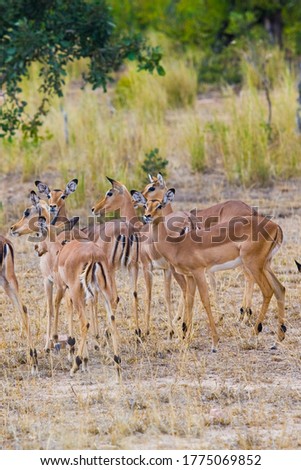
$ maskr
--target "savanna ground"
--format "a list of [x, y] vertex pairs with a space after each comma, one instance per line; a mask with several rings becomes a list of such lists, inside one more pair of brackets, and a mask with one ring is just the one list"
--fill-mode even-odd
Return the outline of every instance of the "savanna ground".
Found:
[[[16, 269], [23, 301], [29, 307], [30, 317], [39, 356], [39, 375], [33, 378], [25, 361], [25, 338], [21, 339], [19, 317], [4, 294], [0, 293], [1, 432], [0, 448], [8, 449], [301, 449], [301, 438], [300, 283], [294, 260], [301, 256], [300, 242], [301, 210], [300, 180], [280, 181], [264, 189], [252, 188], [246, 189], [228, 184], [222, 172], [215, 171], [194, 175], [183, 165], [172, 170], [168, 180], [177, 190], [175, 208], [204, 207], [225, 199], [239, 198], [272, 216], [283, 228], [285, 241], [273, 262], [274, 271], [287, 289], [286, 306], [287, 335], [285, 341], [275, 350], [269, 349], [274, 344], [276, 328], [276, 303], [273, 299], [262, 332], [257, 340], [252, 333], [252, 328], [238, 321], [243, 291], [243, 275], [237, 270], [218, 274], [219, 306], [214, 311], [216, 320], [224, 312], [224, 320], [218, 327], [220, 342], [217, 354], [210, 353], [211, 342], [205, 312], [197, 299], [194, 310], [193, 338], [188, 345], [178, 337], [167, 341], [167, 325], [161, 273], [155, 272], [151, 334], [140, 344], [136, 343], [129, 299], [127, 275], [117, 274], [121, 300], [117, 315], [121, 346], [122, 368], [122, 384], [117, 384], [115, 369], [108, 357], [112, 353], [108, 346], [99, 351], [90, 350], [90, 373], [78, 372], [74, 378], [70, 379], [66, 350], [46, 356], [43, 352], [46, 317], [45, 300], [37, 258], [32, 245], [22, 238], [13, 240], [16, 253]], [[16, 220], [27, 205], [25, 197], [33, 183], [20, 183], [20, 174], [1, 175], [0, 197], [7, 209], [8, 221]], [[180, 297], [178, 287], [173, 283], [173, 305], [176, 313]], [[60, 333], [67, 333], [64, 304], [60, 316]], [[142, 277], [139, 284], [140, 314], [142, 320], [144, 287]], [[254, 318], [258, 314], [261, 296], [257, 288], [254, 298]], [[60, 180], [60, 174], [48, 173], [43, 176], [49, 183]], [[84, 204], [87, 212], [96, 195]], [[104, 313], [99, 313], [99, 321], [104, 325]]]

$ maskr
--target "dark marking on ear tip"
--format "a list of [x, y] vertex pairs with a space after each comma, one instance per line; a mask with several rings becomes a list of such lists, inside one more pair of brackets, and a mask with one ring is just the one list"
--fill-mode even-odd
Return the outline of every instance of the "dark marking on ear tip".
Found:
[[263, 326], [262, 328], [262, 323], [259, 323], [257, 327], [257, 329], [258, 333], [262, 332]]
[[286, 333], [287, 329], [287, 328], [283, 323], [280, 328], [282, 332]]

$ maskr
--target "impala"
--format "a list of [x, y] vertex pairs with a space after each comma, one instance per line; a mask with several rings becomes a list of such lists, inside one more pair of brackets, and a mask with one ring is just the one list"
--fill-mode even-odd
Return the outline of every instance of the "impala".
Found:
[[[56, 307], [57, 301], [53, 302], [53, 287], [54, 280], [53, 271], [58, 250], [58, 245], [54, 244], [48, 249], [40, 243], [38, 250], [36, 250], [40, 258], [40, 267], [43, 279], [47, 305], [47, 319], [45, 351], [49, 352], [52, 338], [55, 345], [59, 346], [58, 339], [58, 311]], [[44, 216], [48, 224], [51, 219], [51, 209], [48, 204], [37, 195], [35, 191], [31, 191], [30, 196], [31, 205], [24, 210], [22, 218], [17, 222], [11, 226], [10, 231], [11, 235], [15, 237], [33, 233], [36, 228], [35, 225], [39, 216]], [[60, 219], [66, 222], [67, 218], [65, 205], [65, 201], [69, 194], [75, 191], [76, 178], [67, 184], [65, 190], [55, 190], [51, 191], [46, 184], [39, 182], [35, 182], [37, 183], [41, 193], [45, 193], [50, 201], [55, 198], [56, 203], [51, 205], [56, 207], [52, 215], [52, 223], [57, 223], [57, 215], [60, 214]], [[72, 332], [72, 318], [71, 307], [69, 304], [68, 309], [70, 314], [69, 323], [69, 332]], [[69, 342], [72, 348], [75, 339], [70, 336]], [[53, 316], [54, 322], [53, 334], [51, 334]]]
[[[229, 200], [204, 209], [200, 209], [189, 212], [182, 212], [182, 216], [183, 224], [190, 228], [194, 228], [198, 227], [206, 229], [215, 224], [228, 221], [238, 216], [246, 216], [257, 215], [257, 211], [253, 208], [242, 201], [238, 200]], [[161, 200], [167, 189], [166, 184], [162, 175], [158, 173], [156, 178], [148, 174], [150, 182], [141, 193], [142, 196], [135, 195], [134, 200], [138, 206], [145, 206], [146, 200], [153, 199]], [[240, 320], [244, 319], [248, 320], [252, 314], [251, 305], [254, 287], [254, 280], [250, 274], [244, 270], [245, 282], [245, 286], [242, 306], [240, 309]], [[166, 220], [172, 222], [172, 218], [176, 216], [181, 217], [181, 213], [174, 214], [170, 203], [167, 203], [163, 211], [164, 216], [168, 216]], [[215, 298], [217, 298], [216, 284], [214, 274], [209, 272], [209, 277], [210, 283], [215, 294]], [[193, 284], [191, 287], [193, 293]], [[173, 230], [176, 228], [172, 226]]]
[[0, 236], [0, 284], [10, 299], [20, 315], [23, 326], [26, 333], [29, 347], [29, 355], [31, 367], [31, 373], [35, 375], [38, 369], [37, 352], [33, 345], [32, 337], [27, 309], [25, 305], [23, 305], [19, 294], [18, 283], [14, 268], [14, 252], [12, 244], [9, 240], [2, 236]]
[[162, 269], [164, 274], [164, 282], [165, 298], [168, 314], [169, 337], [172, 337], [174, 333], [173, 328], [173, 318], [171, 304], [171, 276], [173, 272], [176, 279], [185, 295], [186, 285], [184, 277], [176, 273], [167, 261], [159, 254], [151, 240], [151, 236], [149, 226], [137, 222], [137, 216], [132, 201], [131, 195], [125, 186], [119, 182], [107, 177], [111, 185], [111, 189], [106, 193], [105, 197], [96, 202], [92, 210], [96, 214], [106, 211], [114, 211], [119, 209], [121, 218], [128, 224], [134, 224], [136, 234], [139, 234], [140, 244], [139, 259], [141, 263], [143, 271], [146, 287], [146, 312], [145, 316], [146, 322], [146, 333], [149, 334], [150, 320], [150, 314], [152, 291], [152, 275], [153, 269]]
[[112, 287], [113, 285], [106, 258], [99, 247], [93, 242], [87, 239], [77, 240], [72, 240], [62, 245], [57, 241], [57, 234], [62, 228], [47, 224], [46, 217], [39, 216], [36, 232], [40, 236], [37, 236], [37, 243], [41, 238], [49, 251], [56, 242], [61, 245], [56, 260], [56, 265], [54, 271], [55, 283], [57, 287], [57, 295], [56, 299], [58, 307], [67, 289], [74, 309], [78, 315], [80, 323], [80, 340], [76, 356], [74, 358], [70, 373], [72, 377], [82, 364], [83, 370], [87, 370], [88, 358], [88, 351], [86, 343], [89, 325], [85, 312], [86, 301], [90, 298], [95, 296], [96, 292], [103, 296], [105, 305], [110, 332], [112, 337], [114, 353], [114, 360], [119, 374], [121, 360], [118, 354], [118, 342], [117, 331], [113, 311], [116, 307], [115, 301], [116, 297]]
[[[141, 330], [139, 326], [138, 309], [138, 295], [137, 290], [139, 266], [139, 240], [136, 233], [137, 228], [140, 224], [132, 206], [133, 213], [129, 213], [126, 207], [123, 218], [119, 220], [107, 221], [94, 230], [94, 241], [103, 251], [107, 257], [111, 271], [115, 274], [117, 270], [123, 268], [127, 270], [130, 276], [130, 280], [133, 297], [133, 314], [135, 321], [135, 333], [139, 338], [141, 335]], [[106, 193], [105, 198], [101, 200], [91, 209], [95, 216], [102, 214], [106, 211], [113, 210], [113, 205], [109, 203], [114, 193], [121, 192], [121, 188], [117, 185], [113, 186], [113, 180], [108, 179], [112, 182], [112, 188]], [[115, 275], [113, 275], [113, 282], [115, 282]], [[130, 193], [128, 195], [131, 201]]]
[[[146, 222], [152, 222], [154, 238], [157, 250], [174, 266], [177, 272], [194, 278], [203, 304], [207, 313], [212, 337], [212, 350], [215, 351], [218, 341], [218, 336], [215, 323], [212, 315], [206, 278], [205, 271], [215, 271], [234, 268], [240, 265], [252, 276], [262, 291], [263, 299], [261, 310], [255, 325], [255, 330], [257, 334], [262, 331], [262, 326], [272, 295], [276, 296], [278, 307], [278, 338], [280, 342], [285, 338], [286, 327], [284, 323], [285, 288], [276, 277], [270, 266], [271, 257], [279, 250], [283, 240], [283, 236], [281, 228], [269, 219], [257, 215], [241, 217], [237, 217], [229, 222], [225, 222], [214, 225], [208, 230], [193, 230], [171, 240], [164, 221], [163, 210], [165, 206], [173, 201], [175, 192], [173, 188], [167, 191], [161, 201], [155, 200], [148, 201], [145, 216]], [[186, 309], [187, 330], [191, 329], [191, 313]]]

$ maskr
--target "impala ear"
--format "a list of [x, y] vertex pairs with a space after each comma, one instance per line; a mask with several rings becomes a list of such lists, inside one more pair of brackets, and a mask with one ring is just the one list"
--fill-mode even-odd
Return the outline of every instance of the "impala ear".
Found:
[[78, 179], [74, 179], [67, 183], [67, 184], [63, 194], [61, 197], [63, 199], [67, 198], [71, 193], [75, 192], [75, 191], [77, 188], [78, 183]]
[[163, 189], [166, 187], [165, 181], [161, 173], [159, 172], [157, 175], [157, 179], [160, 185], [160, 188]]
[[106, 177], [111, 184], [113, 188], [117, 190], [122, 193], [124, 190], [124, 189], [123, 185], [119, 182], [107, 176]]
[[162, 202], [162, 207], [165, 207], [167, 204], [172, 202], [174, 198], [175, 194], [175, 189], [173, 188], [169, 188], [164, 195]]
[[131, 190], [130, 192], [132, 196], [132, 199], [134, 203], [135, 207], [142, 206], [144, 206], [147, 202], [146, 198], [145, 198], [141, 192], [135, 190]]
[[37, 208], [39, 206], [40, 202], [40, 198], [33, 189], [30, 193], [30, 198], [32, 205], [36, 207]]
[[44, 183], [38, 180], [36, 180], [35, 183], [36, 187], [37, 187], [39, 192], [43, 194], [46, 194], [47, 197], [50, 197], [50, 189], [47, 184]]
[[296, 265], [299, 272], [301, 272], [301, 264], [297, 261], [295, 260]]
[[47, 222], [45, 217], [43, 216], [39, 216], [38, 221], [38, 226], [40, 230], [40, 231], [44, 231], [47, 227]]
[[152, 175], [148, 174], [148, 176], [150, 183], [153, 183], [154, 181]]

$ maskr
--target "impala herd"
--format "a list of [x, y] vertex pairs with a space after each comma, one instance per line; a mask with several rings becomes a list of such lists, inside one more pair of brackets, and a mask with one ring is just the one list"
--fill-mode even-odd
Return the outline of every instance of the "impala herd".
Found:
[[[30, 204], [25, 210], [20, 220], [11, 226], [10, 234], [15, 237], [27, 234], [39, 257], [47, 305], [47, 318], [45, 351], [49, 352], [52, 346], [59, 351], [58, 319], [61, 301], [65, 295], [68, 315], [68, 357], [71, 364], [71, 377], [81, 367], [86, 371], [88, 364], [88, 352], [87, 341], [90, 328], [93, 340], [98, 344], [99, 332], [97, 312], [99, 298], [103, 301], [107, 314], [107, 337], [111, 337], [113, 348], [113, 362], [120, 377], [121, 363], [116, 318], [119, 299], [116, 281], [117, 270], [126, 270], [129, 278], [136, 338], [140, 342], [142, 334], [139, 319], [138, 296], [138, 274], [141, 266], [146, 287], [145, 304], [145, 333], [149, 334], [150, 326], [152, 291], [152, 273], [155, 268], [163, 271], [166, 308], [168, 315], [168, 334], [170, 340], [175, 333], [171, 294], [171, 282], [173, 277], [181, 289], [181, 300], [177, 314], [182, 320], [181, 337], [186, 338], [190, 336], [193, 322], [192, 315], [196, 288], [208, 316], [212, 342], [212, 352], [216, 351], [219, 338], [210, 303], [207, 278], [216, 296], [215, 272], [242, 266], [245, 278], [245, 288], [239, 318], [248, 320], [252, 313], [253, 284], [257, 283], [262, 293], [263, 299], [260, 312], [254, 326], [254, 333], [259, 334], [271, 299], [275, 295], [278, 308], [278, 340], [282, 341], [285, 337], [286, 327], [284, 322], [285, 290], [271, 268], [271, 260], [282, 244], [283, 236], [281, 227], [240, 200], [230, 200], [202, 210], [184, 211], [173, 211], [172, 204], [175, 194], [175, 188], [167, 188], [160, 172], [156, 177], [149, 175], [150, 182], [141, 192], [134, 190], [130, 192], [123, 184], [108, 177], [111, 187], [102, 199], [95, 202], [92, 212], [96, 217], [119, 209], [120, 219], [110, 220], [81, 229], [78, 225], [78, 217], [68, 218], [65, 200], [76, 190], [78, 181], [74, 179], [67, 184], [64, 190], [50, 189], [48, 185], [40, 181], [35, 182], [37, 190], [30, 193]], [[37, 374], [38, 365], [37, 354], [31, 332], [27, 309], [21, 301], [14, 269], [14, 252], [12, 244], [7, 238], [0, 236], [0, 283], [20, 314], [23, 328], [27, 335], [32, 374]], [[79, 320], [80, 338], [75, 352], [75, 339], [73, 331], [74, 312]], [[47, 200], [42, 199], [38, 194], [46, 196]]]

